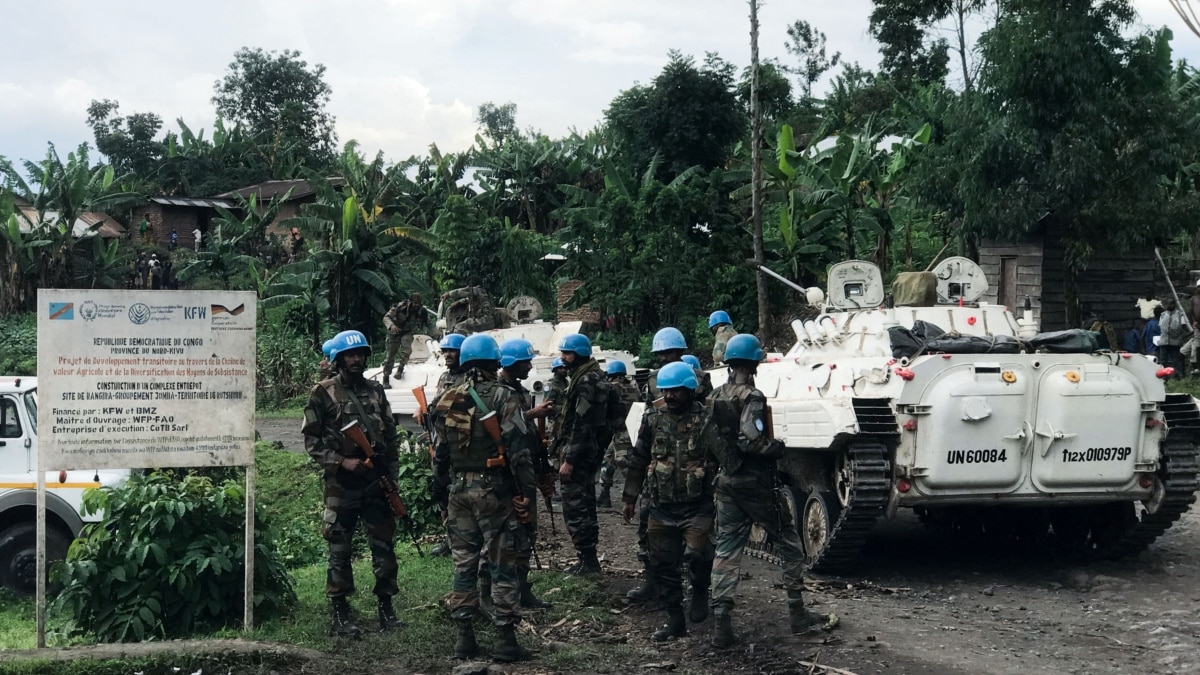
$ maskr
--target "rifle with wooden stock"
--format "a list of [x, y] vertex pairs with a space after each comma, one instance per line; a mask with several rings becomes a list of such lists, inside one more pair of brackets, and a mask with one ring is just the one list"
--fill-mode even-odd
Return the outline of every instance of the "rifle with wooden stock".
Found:
[[429, 442], [429, 451], [431, 459], [434, 457], [436, 444], [433, 422], [430, 417], [430, 413], [424, 386], [412, 389], [412, 392], [418, 404], [418, 411], [420, 415], [421, 425], [428, 436]]
[[340, 432], [344, 438], [350, 441], [362, 451], [366, 457], [363, 463], [370, 469], [377, 472], [382, 490], [386, 501], [396, 517], [405, 525], [414, 546], [420, 557], [424, 557], [415, 525], [401, 497], [396, 484], [382, 467], [376, 467], [373, 459], [377, 454], [364, 433], [358, 420], [354, 420], [341, 428]]

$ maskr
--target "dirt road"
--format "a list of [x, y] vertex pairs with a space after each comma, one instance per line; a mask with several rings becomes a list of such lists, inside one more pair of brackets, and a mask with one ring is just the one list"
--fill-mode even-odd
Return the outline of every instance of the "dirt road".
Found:
[[[707, 646], [712, 620], [693, 627], [691, 637], [662, 646], [648, 639], [664, 615], [637, 607], [618, 609], [616, 633], [628, 634], [628, 646], [597, 662], [594, 672], [775, 673], [839, 672], [805, 665], [815, 663], [853, 673], [949, 675], [975, 673], [1200, 673], [1200, 514], [1193, 510], [1137, 559], [1080, 566], [1049, 554], [1014, 551], [1001, 544], [929, 532], [909, 516], [879, 526], [865, 548], [862, 565], [851, 575], [839, 578], [814, 576], [807, 597], [817, 611], [837, 613], [843, 626], [828, 637], [798, 639], [788, 634], [778, 568], [759, 559], [746, 560], [747, 578], [740, 583], [735, 625], [743, 641], [734, 648], [719, 653]], [[613, 510], [601, 511], [601, 546], [610, 589], [619, 596], [636, 584], [635, 531]], [[565, 567], [573, 557], [558, 514], [559, 538], [554, 541], [544, 520], [541, 529], [542, 561], [552, 567]], [[259, 420], [262, 438], [281, 441], [288, 450], [303, 451], [297, 420]], [[534, 662], [510, 671], [522, 673], [546, 672]], [[539, 635], [552, 635], [551, 627], [533, 624]]]

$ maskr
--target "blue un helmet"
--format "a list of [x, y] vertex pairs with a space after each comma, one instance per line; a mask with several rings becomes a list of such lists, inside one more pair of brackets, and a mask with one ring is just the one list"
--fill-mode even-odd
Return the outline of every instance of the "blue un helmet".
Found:
[[676, 349], [682, 350], [687, 349], [686, 341], [682, 333], [677, 328], [671, 327], [666, 327], [657, 331], [653, 338], [651, 351], [654, 353]]
[[336, 335], [329, 342], [328, 356], [331, 361], [335, 361], [338, 355], [344, 352], [360, 349], [366, 349], [369, 356], [371, 352], [371, 348], [365, 336], [361, 332], [354, 330], [347, 330]]
[[330, 351], [334, 341], [332, 338], [323, 343], [322, 352], [326, 359], [330, 359]]
[[735, 360], [742, 360], [760, 362], [764, 359], [764, 352], [757, 337], [751, 334], [739, 334], [730, 338], [726, 346], [724, 360], [727, 362]]
[[460, 365], [465, 368], [471, 361], [501, 361], [501, 354], [499, 346], [495, 339], [488, 334], [477, 333], [463, 339], [460, 349]]
[[451, 333], [446, 335], [445, 335], [439, 343], [439, 348], [442, 350], [457, 350], [461, 349], [462, 344], [466, 337], [458, 333]]
[[656, 386], [661, 390], [683, 387], [694, 391], [699, 385], [693, 368], [685, 362], [674, 362], [664, 366], [657, 372]]
[[500, 363], [502, 367], [511, 367], [515, 362], [526, 361], [531, 361], [536, 355], [533, 345], [527, 340], [519, 338], [515, 338], [506, 341], [500, 345]]
[[682, 362], [686, 363], [692, 366], [694, 369], [701, 370], [703, 369], [700, 360], [695, 356], [690, 354], [686, 354], [681, 357]]
[[567, 366], [566, 365], [563, 360], [559, 357], [555, 357], [552, 361], [551, 365], [551, 369], [554, 370], [560, 368]]
[[625, 363], [619, 360], [615, 360], [607, 363], [606, 366], [606, 374], [610, 376], [615, 375], [627, 375], [627, 369]]
[[583, 358], [590, 358], [592, 354], [592, 346], [589, 339], [584, 335], [578, 333], [565, 336], [558, 347], [561, 352], [572, 352]]
[[723, 310], [718, 310], [710, 314], [708, 325], [710, 329], [722, 324], [732, 324], [732, 320], [727, 312]]

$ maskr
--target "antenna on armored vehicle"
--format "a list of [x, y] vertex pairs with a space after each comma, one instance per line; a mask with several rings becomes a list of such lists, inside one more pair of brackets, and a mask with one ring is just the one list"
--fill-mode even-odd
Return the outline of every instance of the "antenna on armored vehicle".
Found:
[[745, 262], [751, 269], [762, 272], [804, 295], [809, 304], [815, 306], [821, 306], [825, 300], [825, 294], [819, 287], [803, 287], [764, 266], [760, 266], [753, 259], [749, 259]]

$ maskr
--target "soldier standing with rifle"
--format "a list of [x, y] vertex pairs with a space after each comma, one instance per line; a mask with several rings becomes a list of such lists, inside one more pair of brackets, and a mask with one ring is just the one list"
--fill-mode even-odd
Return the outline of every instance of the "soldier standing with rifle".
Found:
[[447, 390], [435, 404], [436, 433], [434, 499], [445, 511], [455, 570], [448, 605], [459, 632], [454, 657], [467, 660], [479, 652], [472, 621], [479, 606], [478, 574], [481, 552], [486, 558], [492, 582], [493, 619], [500, 637], [490, 656], [497, 661], [509, 662], [529, 658], [530, 653], [518, 644], [515, 629], [521, 618], [516, 609], [520, 599], [519, 560], [529, 555], [532, 545], [527, 526], [532, 520], [532, 506], [537, 494], [528, 444], [528, 434], [517, 393], [496, 379], [501, 357], [499, 346], [488, 334], [475, 334], [462, 341], [460, 358], [467, 380]]
[[563, 362], [571, 373], [566, 398], [559, 416], [556, 450], [560, 453], [559, 479], [562, 489], [563, 518], [579, 557], [578, 562], [566, 570], [567, 574], [582, 575], [601, 573], [597, 555], [598, 535], [595, 476], [602, 457], [602, 448], [606, 447], [611, 437], [611, 428], [607, 414], [610, 386], [604, 378], [598, 362], [593, 358], [590, 340], [582, 334], [570, 334], [563, 339], [559, 347]]
[[623, 497], [623, 518], [630, 523], [637, 513], [636, 504], [641, 497], [649, 500], [647, 538], [648, 570], [666, 605], [669, 622], [651, 636], [657, 642], [688, 635], [682, 605], [683, 592], [680, 566], [686, 564], [692, 589], [689, 617], [694, 624], [708, 617], [708, 597], [714, 553], [711, 536], [715, 512], [713, 500], [717, 456], [723, 447], [705, 405], [696, 399], [697, 379], [692, 368], [684, 363], [670, 363], [658, 371], [658, 385], [665, 403], [663, 407], [651, 407], [642, 422], [636, 445], [629, 461]]
[[[412, 390], [418, 401], [418, 409], [414, 415], [414, 420], [427, 431], [430, 444], [434, 443], [434, 424], [431, 412], [436, 406], [437, 401], [446, 390], [460, 383], [465, 379], [459, 362], [460, 348], [466, 336], [456, 333], [449, 333], [443, 337], [439, 344], [446, 369], [440, 376], [433, 399], [427, 399], [423, 386]], [[431, 555], [439, 557], [450, 555], [450, 542], [448, 536], [431, 550]]]
[[[359, 519], [363, 520], [372, 556], [378, 619], [381, 630], [391, 630], [402, 626], [394, 611], [392, 598], [397, 592], [397, 562], [394, 547], [396, 519], [385, 497], [380, 478], [387, 476], [394, 482], [398, 471], [397, 435], [390, 407], [381, 386], [364, 378], [363, 374], [371, 349], [364, 335], [357, 331], [345, 331], [332, 338], [328, 353], [338, 372], [336, 376], [321, 381], [311, 391], [302, 428], [308, 453], [324, 470], [324, 492], [323, 535], [329, 546], [326, 593], [332, 604], [332, 631], [339, 636], [360, 638], [362, 631], [353, 621], [347, 598], [355, 592], [351, 561], [352, 536]], [[354, 422], [361, 425], [376, 453], [373, 463], [341, 430]]]
[[626, 364], [621, 361], [612, 361], [607, 364], [605, 369], [608, 382], [616, 388], [622, 405], [619, 417], [614, 417], [613, 437], [606, 450], [600, 472], [600, 490], [597, 500], [597, 506], [601, 508], [612, 508], [611, 491], [617, 470], [626, 468], [629, 454], [632, 449], [632, 442], [625, 424], [625, 419], [633, 403], [641, 402], [641, 394], [634, 382], [628, 378]]
[[783, 456], [784, 444], [772, 438], [771, 421], [765, 395], [754, 387], [754, 376], [764, 354], [758, 339], [754, 335], [740, 334], [729, 339], [723, 358], [729, 366], [729, 378], [711, 397], [714, 420], [724, 443], [723, 451], [719, 453], [720, 471], [716, 481], [716, 555], [712, 577], [713, 584], [712, 603], [717, 623], [710, 643], [717, 648], [727, 648], [735, 643], [731, 617], [739, 578], [741, 557], [753, 524], [761, 525], [783, 559], [783, 580], [787, 595], [791, 633], [802, 633], [833, 622], [831, 617], [814, 613], [805, 607], [802, 595], [805, 558], [801, 542], [789, 510], [780, 506], [777, 462]]
[[557, 420], [561, 412], [562, 407], [565, 402], [567, 389], [569, 385], [568, 376], [569, 371], [566, 365], [560, 357], [552, 359], [551, 368], [552, 376], [546, 384], [545, 393], [546, 400], [551, 403], [551, 413], [547, 420], [546, 436], [552, 441], [557, 438]]
[[[532, 361], [536, 354], [532, 343], [520, 338], [508, 340], [500, 345], [501, 359], [500, 381], [514, 390], [521, 403], [521, 408], [527, 425], [528, 439], [535, 476], [541, 485], [543, 476], [553, 472], [548, 461], [546, 448], [532, 420], [543, 419], [550, 413], [549, 401], [534, 407], [532, 393], [523, 386], [522, 381], [527, 379], [532, 367]], [[549, 609], [553, 605], [534, 596], [529, 578], [530, 568], [530, 555], [526, 554], [520, 561], [520, 606], [529, 609]], [[537, 503], [536, 498], [530, 506], [532, 521], [529, 528], [531, 537], [530, 554], [535, 551], [537, 532]], [[554, 518], [551, 511], [549, 517]], [[485, 592], [481, 585], [481, 593]]]
[[[420, 294], [414, 293], [407, 300], [397, 304], [386, 313], [383, 320], [387, 330], [386, 355], [383, 367], [382, 385], [385, 389], [390, 388], [389, 379], [392, 375], [392, 365], [396, 364], [394, 378], [400, 379], [411, 355], [415, 330], [428, 324]], [[399, 360], [395, 359], [399, 351]]]

